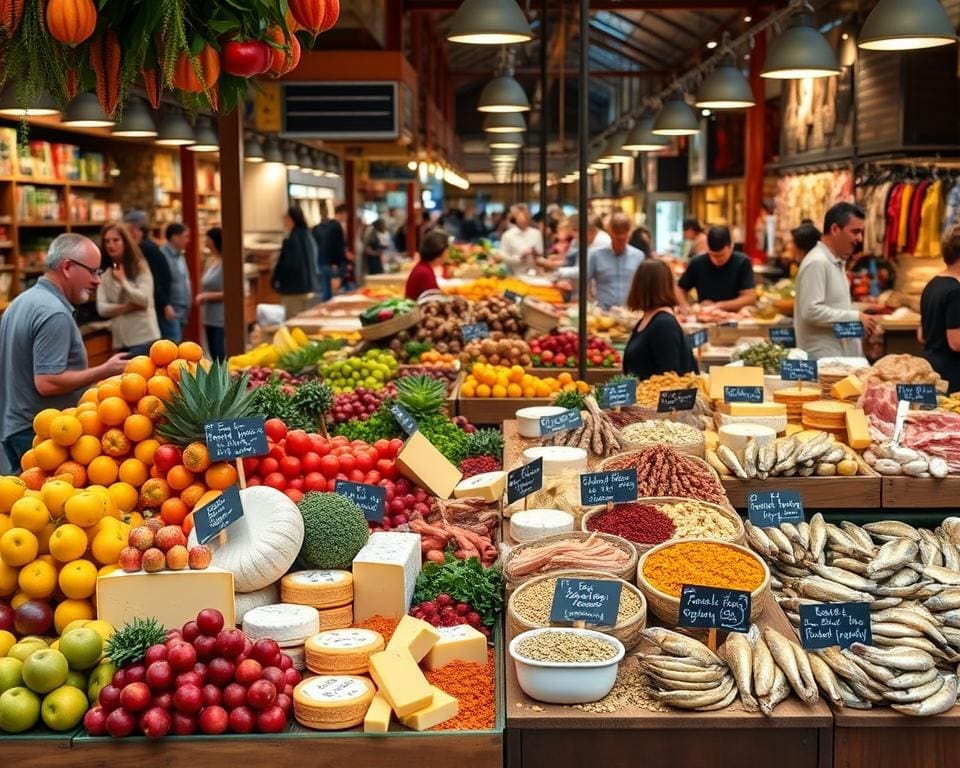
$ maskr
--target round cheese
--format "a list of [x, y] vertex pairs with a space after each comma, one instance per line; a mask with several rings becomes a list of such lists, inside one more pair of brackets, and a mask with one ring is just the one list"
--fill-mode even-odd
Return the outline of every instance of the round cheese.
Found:
[[346, 675], [322, 675], [305, 679], [295, 687], [293, 694], [293, 709], [296, 720], [305, 727], [320, 730], [337, 730], [349, 728], [362, 723], [367, 710], [376, 692], [375, 685], [365, 677]]
[[287, 574], [281, 581], [281, 602], [311, 606], [320, 609], [337, 607], [349, 604], [353, 599], [353, 576], [349, 571], [339, 570], [305, 570]]
[[537, 438], [541, 437], [540, 418], [546, 416], [556, 416], [568, 409], [556, 406], [534, 406], [520, 409], [515, 413], [516, 417], [519, 434], [523, 437], [530, 438]]
[[480, 497], [489, 503], [495, 503], [501, 500], [506, 485], [506, 473], [502, 471], [483, 473], [464, 479], [454, 488], [453, 495], [456, 498]]
[[347, 628], [321, 632], [308, 639], [305, 644], [306, 667], [317, 674], [339, 673], [344, 674], [364, 674], [368, 671], [370, 655], [384, 649], [385, 645], [383, 637], [378, 632], [361, 628]]
[[556, 446], [538, 446], [525, 449], [522, 454], [522, 464], [530, 463], [539, 458], [543, 458], [543, 475], [554, 475], [566, 470], [575, 470], [582, 471], [588, 468], [586, 450], [574, 447]]
[[761, 448], [775, 440], [777, 434], [772, 427], [753, 424], [728, 424], [719, 428], [718, 433], [719, 445], [724, 445], [735, 451], [739, 451], [743, 449], [750, 438], [754, 439]]
[[238, 626], [242, 625], [243, 617], [247, 611], [260, 607], [280, 602], [280, 589], [279, 584], [275, 583], [256, 591], [248, 593], [235, 593], [235, 615]]
[[305, 650], [303, 645], [295, 645], [297, 646], [283, 648], [283, 653], [287, 654], [291, 659], [294, 668], [302, 672], [306, 670]]
[[510, 517], [510, 535], [516, 541], [522, 543], [555, 534], [573, 531], [574, 525], [574, 517], [569, 513], [553, 509], [530, 509], [516, 512]]
[[345, 628], [353, 625], [353, 608], [352, 603], [345, 606], [322, 610], [319, 611], [320, 626], [320, 630], [324, 631]]
[[317, 609], [309, 606], [284, 604], [283, 603], [264, 606], [250, 610], [245, 614], [242, 627], [244, 634], [253, 641], [262, 638], [272, 638], [280, 644], [302, 645], [305, 639], [320, 631], [320, 614]]

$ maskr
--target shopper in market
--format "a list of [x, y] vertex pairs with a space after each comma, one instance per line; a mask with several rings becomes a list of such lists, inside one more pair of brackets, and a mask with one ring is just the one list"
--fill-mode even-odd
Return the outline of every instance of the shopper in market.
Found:
[[340, 221], [340, 217], [346, 218], [347, 209], [346, 205], [340, 205], [335, 208], [335, 217], [328, 217], [328, 208], [324, 205], [322, 221], [313, 228], [312, 233], [317, 244], [318, 254], [318, 267], [320, 287], [320, 301], [328, 301], [332, 296], [332, 279], [335, 274], [339, 275], [346, 260], [346, 247], [343, 227]]
[[168, 263], [159, 247], [149, 236], [149, 221], [146, 213], [141, 210], [131, 210], [122, 218], [132, 240], [140, 249], [149, 266], [153, 280], [154, 294], [154, 305], [162, 335], [175, 318], [176, 314], [169, 300], [172, 277]]
[[631, 227], [630, 217], [622, 211], [612, 214], [610, 221], [611, 247], [594, 247], [588, 251], [587, 278], [592, 284], [592, 294], [597, 303], [604, 309], [625, 305], [635, 271], [644, 259], [643, 253], [628, 244]]
[[126, 353], [115, 354], [100, 366], [89, 367], [82, 336], [74, 318], [74, 307], [87, 303], [102, 279], [101, 254], [95, 243], [82, 235], [71, 233], [58, 236], [50, 245], [45, 262], [45, 272], [35, 285], [19, 294], [11, 303], [0, 320], [0, 439], [12, 470], [20, 467], [20, 458], [31, 446], [33, 438], [32, 422], [36, 414], [45, 408], [63, 409], [76, 404], [82, 390], [95, 382], [122, 372], [129, 358]]
[[271, 283], [275, 291], [279, 294], [286, 311], [287, 320], [299, 314], [311, 306], [314, 293], [319, 288], [319, 276], [317, 270], [317, 244], [307, 226], [302, 209], [298, 206], [290, 206], [283, 216], [283, 226], [288, 233], [282, 244], [280, 253], [272, 274]]
[[200, 310], [200, 319], [205, 331], [208, 352], [213, 360], [225, 360], [224, 288], [222, 256], [222, 231], [218, 226], [207, 230], [205, 237], [205, 245], [208, 255], [200, 282], [200, 291], [197, 295], [195, 301]]
[[864, 212], [852, 203], [841, 202], [830, 208], [825, 216], [823, 238], [804, 258], [796, 277], [795, 326], [797, 346], [808, 353], [810, 358], [863, 356], [861, 340], [856, 338], [837, 338], [833, 323], [861, 321], [865, 334], [869, 336], [878, 329], [878, 318], [853, 307], [846, 269], [846, 263], [862, 241], [864, 229]]
[[383, 257], [385, 249], [384, 236], [387, 232], [385, 222], [381, 219], [377, 219], [373, 224], [369, 226], [363, 238], [364, 265], [367, 275], [375, 275], [384, 273]]
[[175, 222], [167, 226], [164, 234], [166, 242], [160, 247], [170, 269], [171, 277], [169, 303], [174, 309], [174, 318], [161, 324], [162, 337], [178, 343], [183, 340], [183, 331], [188, 319], [192, 291], [185, 251], [190, 239], [190, 231], [184, 224]]
[[924, 288], [921, 299], [921, 324], [917, 336], [924, 347], [924, 356], [939, 375], [948, 382], [949, 393], [960, 391], [960, 225], [955, 225], [946, 234], [941, 249], [946, 269], [931, 280]]
[[635, 270], [625, 305], [631, 310], [644, 315], [634, 328], [623, 355], [623, 369], [625, 374], [635, 376], [641, 380], [663, 373], [674, 372], [681, 375], [699, 370], [689, 343], [674, 313], [674, 280], [672, 272], [665, 262], [656, 259], [644, 260]]
[[821, 232], [816, 227], [813, 221], [809, 219], [804, 219], [798, 226], [791, 230], [791, 255], [794, 262], [799, 265], [807, 254], [820, 242], [821, 236]]
[[516, 274], [525, 273], [543, 264], [544, 250], [544, 243], [542, 231], [537, 227], [531, 225], [531, 219], [528, 207], [524, 204], [516, 204], [512, 210], [513, 226], [506, 230], [501, 237], [500, 246], [504, 259], [504, 263]]
[[695, 289], [700, 306], [708, 306], [735, 313], [744, 307], [756, 304], [757, 298], [752, 264], [747, 256], [733, 249], [730, 230], [724, 226], [713, 226], [707, 234], [707, 252], [693, 257], [678, 282], [677, 299], [681, 309], [688, 310], [689, 292]]
[[702, 225], [697, 218], [688, 218], [683, 221], [682, 227], [684, 242], [684, 249], [682, 256], [688, 260], [696, 256], [707, 252], [708, 248], [707, 236]]
[[152, 343], [160, 338], [160, 330], [154, 304], [153, 278], [147, 262], [125, 228], [120, 223], [111, 223], [104, 226], [101, 231], [102, 252], [109, 258], [111, 266], [104, 274], [96, 295], [97, 312], [100, 316], [111, 319], [112, 349], [127, 352], [132, 356], [146, 355]]
[[411, 270], [405, 286], [405, 296], [409, 299], [416, 300], [424, 293], [431, 290], [440, 291], [435, 272], [435, 267], [441, 263], [447, 252], [450, 240], [448, 234], [441, 230], [435, 230], [427, 235], [421, 244], [418, 260]]

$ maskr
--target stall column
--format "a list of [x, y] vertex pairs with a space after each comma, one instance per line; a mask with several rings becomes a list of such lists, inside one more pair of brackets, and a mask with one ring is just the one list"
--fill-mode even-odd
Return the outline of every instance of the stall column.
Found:
[[222, 225], [224, 277], [225, 348], [228, 356], [243, 354], [246, 350], [246, 329], [244, 319], [244, 261], [242, 191], [243, 141], [242, 111], [238, 109], [229, 115], [219, 117]]
[[406, 187], [406, 202], [407, 206], [406, 229], [406, 249], [408, 258], [412, 259], [417, 249], [417, 237], [418, 227], [416, 217], [416, 206], [417, 186], [416, 182], [409, 182]]
[[[193, 297], [197, 295], [200, 285], [203, 234], [199, 230], [196, 153], [185, 147], [180, 147], [181, 186], [183, 206], [182, 211], [182, 223], [189, 228], [190, 236], [186, 251], [186, 257]], [[188, 311], [188, 320], [183, 338], [194, 340], [202, 344], [203, 340], [199, 320], [199, 308], [194, 302]]]
[[359, 284], [360, 278], [366, 274], [362, 250], [356, 247], [356, 224], [358, 211], [357, 207], [355, 161], [344, 159], [343, 166], [343, 177], [344, 199], [348, 209], [347, 229], [346, 233], [347, 249], [355, 254], [355, 260], [354, 264], [355, 276]]
[[745, 150], [745, 210], [744, 233], [746, 251], [754, 262], [765, 262], [765, 255], [758, 246], [754, 232], [754, 228], [761, 211], [764, 181], [765, 107], [765, 83], [760, 73], [766, 54], [766, 34], [759, 34], [754, 39], [754, 47], [751, 53], [749, 77], [751, 87], [756, 104], [746, 111]]

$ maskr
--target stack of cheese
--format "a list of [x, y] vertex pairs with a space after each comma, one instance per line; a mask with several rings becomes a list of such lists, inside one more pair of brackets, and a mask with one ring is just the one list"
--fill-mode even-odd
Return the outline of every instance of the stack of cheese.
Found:
[[781, 433], [785, 431], [788, 421], [786, 405], [780, 403], [762, 402], [764, 403], [717, 403], [715, 418], [718, 426], [740, 423], [749, 424], [755, 424], [769, 427], [777, 433]]
[[261, 638], [273, 638], [291, 658], [295, 667], [301, 670], [305, 668], [304, 646], [306, 639], [320, 631], [320, 618], [318, 609], [309, 606], [286, 604], [282, 603], [255, 608], [246, 612], [243, 618], [242, 629], [245, 635], [253, 642]]
[[855, 406], [849, 403], [830, 400], [818, 400], [803, 404], [802, 411], [802, 423], [805, 428], [821, 430], [842, 437], [846, 435], [846, 424], [845, 413]]
[[353, 588], [353, 623], [362, 623], [375, 615], [398, 620], [409, 611], [421, 564], [421, 546], [419, 534], [393, 531], [378, 531], [371, 534], [368, 541], [355, 557], [352, 564]]
[[829, 393], [830, 397], [837, 400], [852, 401], [858, 400], [863, 394], [863, 385], [860, 379], [855, 375], [851, 374], [837, 381], [830, 386]]
[[353, 577], [350, 572], [342, 570], [307, 570], [293, 572], [284, 576], [281, 582], [281, 602], [312, 607], [319, 611], [320, 631], [350, 627], [353, 623]]
[[847, 444], [852, 448], [856, 450], [864, 450], [869, 447], [872, 441], [869, 428], [869, 423], [863, 409], [857, 408], [851, 408], [844, 413], [847, 434]]
[[802, 407], [806, 403], [822, 399], [820, 390], [816, 385], [806, 384], [808, 385], [789, 387], [775, 391], [773, 395], [774, 401], [785, 405], [788, 423], [800, 424], [802, 420]]

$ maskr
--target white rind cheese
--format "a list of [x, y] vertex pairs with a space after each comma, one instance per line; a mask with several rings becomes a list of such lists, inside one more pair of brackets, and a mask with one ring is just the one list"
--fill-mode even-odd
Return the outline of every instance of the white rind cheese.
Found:
[[787, 426], [788, 421], [786, 416], [734, 416], [718, 413], [716, 418], [721, 429], [726, 425], [741, 424], [746, 424], [764, 426], [774, 430], [777, 434], [785, 431]]
[[420, 534], [389, 531], [378, 531], [372, 533], [367, 543], [353, 560], [354, 591], [353, 618], [354, 623], [360, 623], [375, 615], [398, 619], [408, 612], [421, 564]]
[[453, 494], [454, 498], [480, 497], [489, 503], [495, 503], [500, 501], [503, 495], [506, 483], [506, 473], [502, 471], [493, 471], [495, 472], [482, 473], [462, 480], [454, 489]]
[[253, 641], [262, 638], [272, 638], [282, 645], [286, 643], [302, 645], [305, 639], [320, 632], [320, 616], [318, 610], [309, 606], [286, 604], [275, 604], [260, 607], [249, 611], [245, 614], [242, 627], [244, 633]]
[[554, 475], [566, 470], [578, 470], [582, 471], [588, 469], [587, 452], [583, 449], [574, 447], [556, 446], [538, 446], [525, 449], [522, 454], [522, 460], [524, 464], [532, 462], [539, 458], [543, 458], [543, 475]]
[[522, 543], [555, 534], [573, 531], [574, 527], [574, 518], [569, 513], [552, 509], [530, 509], [516, 512], [510, 517], [510, 535], [516, 541]]
[[531, 438], [537, 438], [541, 437], [541, 433], [540, 418], [544, 416], [554, 416], [564, 412], [566, 409], [556, 406], [532, 406], [520, 409], [515, 414], [517, 422], [518, 432], [522, 437]]
[[776, 438], [776, 432], [773, 428], [753, 423], [736, 423], [725, 425], [719, 428], [718, 433], [719, 444], [726, 446], [736, 451], [742, 450], [750, 438], [754, 439], [757, 443], [761, 447], [773, 442]]
[[249, 610], [267, 605], [279, 603], [281, 601], [280, 592], [280, 586], [277, 582], [262, 589], [248, 593], [235, 593], [235, 613], [237, 625], [242, 625], [243, 617]]

